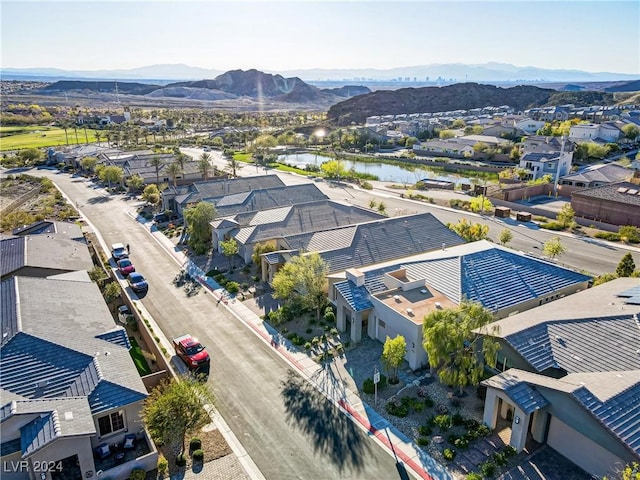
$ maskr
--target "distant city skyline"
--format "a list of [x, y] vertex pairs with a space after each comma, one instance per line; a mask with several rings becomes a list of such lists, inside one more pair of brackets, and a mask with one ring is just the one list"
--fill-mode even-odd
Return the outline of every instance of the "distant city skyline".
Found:
[[157, 64], [182, 64], [221, 71], [254, 68], [265, 71], [316, 69], [388, 69], [402, 66], [457, 63], [478, 64], [493, 62], [542, 68], [640, 74], [640, 3], [636, 0], [602, 1], [412, 1], [388, 2], [372, 0], [350, 1], [188, 1], [181, 2], [158, 0], [136, 1], [1, 1], [1, 68], [57, 68], [69, 70], [129, 69]]

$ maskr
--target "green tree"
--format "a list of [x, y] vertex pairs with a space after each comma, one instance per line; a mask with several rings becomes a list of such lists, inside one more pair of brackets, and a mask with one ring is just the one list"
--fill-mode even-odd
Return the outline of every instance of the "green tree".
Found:
[[560, 238], [556, 236], [544, 243], [543, 250], [544, 254], [554, 259], [562, 254], [566, 251], [566, 247], [562, 244]]
[[506, 228], [500, 232], [499, 237], [499, 243], [502, 245], [506, 245], [510, 242], [511, 242], [513, 238], [513, 234], [510, 229]]
[[112, 310], [115, 302], [121, 299], [121, 288], [118, 282], [114, 281], [107, 284], [103, 291], [103, 296], [110, 310]]
[[216, 211], [214, 205], [209, 202], [202, 201], [193, 207], [185, 209], [184, 214], [184, 218], [187, 225], [187, 229], [189, 236], [189, 244], [194, 246], [199, 245], [208, 245], [211, 241], [211, 229], [210, 222], [216, 217]]
[[126, 182], [127, 186], [129, 187], [131, 191], [136, 192], [140, 190], [144, 184], [144, 180], [139, 174], [135, 174], [128, 178]]
[[99, 176], [100, 180], [108, 182], [109, 189], [113, 183], [121, 184], [124, 174], [124, 172], [122, 168], [114, 165], [106, 166], [106, 167], [100, 171]]
[[167, 172], [172, 179], [173, 186], [175, 187], [177, 184], [177, 178], [181, 172], [181, 168], [179, 164], [180, 163], [175, 162], [170, 164], [167, 167]]
[[233, 268], [232, 261], [234, 256], [238, 254], [239, 250], [237, 241], [233, 238], [229, 238], [228, 240], [222, 241], [220, 243], [223, 255], [227, 257], [229, 262], [229, 268], [231, 269]]
[[566, 203], [557, 214], [556, 220], [565, 228], [569, 227], [573, 223], [575, 219], [575, 212], [570, 204]]
[[207, 153], [202, 153], [198, 160], [198, 170], [203, 176], [204, 180], [208, 180], [208, 175], [211, 168], [211, 155]]
[[445, 140], [445, 139], [449, 139], [455, 137], [455, 133], [453, 130], [449, 130], [445, 129], [446, 130], [441, 130], [439, 133], [439, 138]]
[[156, 184], [160, 184], [159, 172], [164, 163], [161, 157], [157, 155], [153, 155], [151, 159], [149, 161], [150, 165], [154, 167], [156, 174]]
[[382, 356], [382, 361], [387, 371], [389, 382], [393, 384], [398, 383], [398, 379], [397, 372], [399, 367], [403, 362], [406, 351], [406, 341], [404, 337], [398, 334], [393, 340], [388, 335], [384, 344]]
[[24, 165], [26, 166], [31, 164], [42, 158], [43, 154], [39, 149], [32, 148], [21, 151], [18, 155]]
[[338, 160], [331, 160], [326, 162], [321, 165], [321, 169], [327, 177], [332, 179], [337, 177], [337, 179], [346, 177], [347, 171], [345, 167], [343, 162]]
[[97, 164], [98, 160], [97, 157], [93, 156], [88, 156], [83, 158], [82, 159], [80, 163], [80, 164], [83, 170], [92, 172], [95, 168]]
[[143, 191], [142, 198], [148, 203], [155, 206], [159, 203], [161, 199], [160, 192], [156, 184], [150, 184], [145, 187]]
[[614, 280], [619, 277], [614, 273], [606, 273], [601, 275], [594, 278], [593, 282], [593, 286], [597, 286], [610, 281]]
[[424, 319], [423, 328], [423, 337], [424, 347], [427, 352], [431, 368], [435, 370], [443, 383], [456, 387], [462, 388], [468, 385], [477, 385], [482, 377], [485, 363], [491, 367], [495, 367], [499, 344], [491, 335], [494, 331], [487, 326], [494, 321], [494, 316], [489, 310], [476, 303], [463, 302], [458, 309], [435, 310]]
[[493, 209], [493, 205], [489, 199], [484, 195], [479, 195], [470, 200], [469, 207], [472, 212], [489, 212]]
[[632, 255], [630, 251], [623, 256], [616, 269], [616, 275], [619, 277], [631, 277], [634, 273], [636, 266]]
[[625, 242], [636, 243], [640, 243], [640, 230], [638, 227], [626, 225], [619, 227], [619, 234], [621, 239]]
[[410, 136], [405, 139], [405, 147], [408, 149], [412, 149], [412, 148], [415, 144], [419, 142], [419, 141], [416, 137]]
[[299, 300], [304, 307], [316, 310], [316, 319], [320, 320], [320, 312], [326, 301], [326, 295], [328, 266], [317, 252], [306, 255], [295, 256], [281, 267], [275, 275], [272, 284], [274, 291], [274, 298], [290, 301]]
[[237, 177], [237, 171], [241, 169], [244, 165], [241, 161], [237, 159], [235, 155], [231, 155], [226, 157], [227, 164], [226, 169], [234, 178]]
[[478, 223], [470, 223], [467, 219], [463, 218], [458, 221], [458, 224], [448, 224], [448, 227], [456, 233], [467, 242], [471, 242], [488, 238], [487, 237], [489, 232], [489, 226]]
[[275, 251], [275, 246], [270, 243], [259, 243], [254, 246], [252, 254], [252, 260], [255, 265], [260, 265], [261, 260], [261, 254], [267, 253]]
[[179, 379], [164, 380], [155, 388], [144, 402], [142, 416], [145, 424], [154, 439], [159, 440], [173, 446], [180, 446], [180, 452], [184, 454], [187, 435], [191, 435], [212, 421], [203, 405], [213, 405], [214, 399], [207, 385], [196, 378], [186, 376]]
[[455, 129], [459, 129], [465, 127], [465, 121], [461, 119], [456, 119], [451, 125], [452, 128]]
[[640, 135], [640, 128], [637, 126], [633, 124], [629, 123], [629, 124], [624, 125], [621, 129], [624, 135], [624, 137], [628, 139], [633, 141], [634, 140]]

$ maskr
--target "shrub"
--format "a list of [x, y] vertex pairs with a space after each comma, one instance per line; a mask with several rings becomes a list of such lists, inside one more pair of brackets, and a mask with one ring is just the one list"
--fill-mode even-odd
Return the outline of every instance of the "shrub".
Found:
[[225, 287], [227, 291], [231, 294], [235, 294], [239, 292], [240, 286], [237, 282], [233, 281], [229, 281], [226, 285]]
[[450, 416], [446, 414], [442, 414], [444, 415], [439, 415], [435, 417], [435, 422], [436, 426], [438, 426], [441, 431], [445, 431], [452, 427], [452, 421]]
[[421, 436], [417, 438], [416, 443], [420, 446], [427, 446], [430, 442], [430, 438]]
[[480, 470], [483, 477], [492, 477], [494, 474], [496, 469], [496, 465], [491, 461], [486, 461], [480, 465]]
[[452, 445], [456, 444], [455, 443], [459, 438], [457, 435], [453, 434], [449, 434], [447, 437], [447, 442]]
[[468, 439], [463, 437], [464, 438], [459, 438], [455, 440], [453, 444], [457, 448], [461, 450], [465, 450], [469, 445], [469, 441]]
[[163, 475], [167, 472], [168, 468], [168, 461], [163, 455], [159, 455], [157, 465], [158, 473], [162, 475]]
[[429, 397], [428, 397], [424, 399], [424, 401], [425, 407], [430, 408], [434, 406], [434, 401]]
[[499, 453], [495, 453], [492, 457], [493, 462], [498, 466], [503, 466], [507, 464], [508, 463], [508, 459], [505, 453], [503, 452], [497, 452]]
[[604, 232], [599, 232], [595, 234], [595, 238], [604, 239], [610, 241], [620, 241], [620, 236], [618, 233]]
[[561, 223], [557, 222], [546, 222], [548, 223], [544, 223], [540, 224], [540, 228], [547, 229], [547, 230], [560, 231], [564, 230], [565, 228]]
[[391, 415], [403, 418], [407, 416], [409, 412], [409, 408], [400, 401], [389, 401], [385, 406], [386, 411]]
[[507, 456], [505, 457], [510, 457], [516, 455], [517, 451], [516, 451], [515, 447], [511, 446], [512, 445], [508, 445], [503, 448], [503, 453]]
[[131, 480], [144, 480], [146, 476], [146, 472], [144, 469], [136, 468], [130, 473], [129, 478]]
[[202, 445], [201, 439], [196, 437], [195, 437], [190, 440], [190, 444], [189, 445], [190, 451], [192, 451], [200, 449]]
[[187, 463], [187, 459], [184, 454], [181, 454], [176, 457], [176, 465], [180, 467], [184, 467], [186, 464]]
[[483, 480], [483, 478], [481, 474], [474, 472], [467, 474], [466, 479], [467, 480]]
[[464, 417], [458, 412], [456, 412], [452, 417], [452, 422], [453, 426], [459, 426], [464, 425]]
[[252, 277], [252, 280], [255, 282], [259, 282], [260, 280], [260, 276], [256, 275]]
[[456, 451], [448, 448], [446, 448], [443, 452], [443, 457], [448, 461], [452, 461], [455, 459], [456, 455]]
[[224, 286], [227, 282], [227, 280], [224, 274], [220, 273], [218, 273], [213, 277], [216, 282], [222, 286]]
[[432, 429], [430, 426], [426, 425], [424, 426], [420, 426], [418, 427], [418, 431], [419, 435], [424, 436], [426, 436], [431, 435], [432, 431]]
[[307, 328], [305, 331], [305, 333], [309, 334], [312, 333], [313, 329], [311, 328]]
[[203, 460], [204, 456], [204, 452], [202, 449], [198, 449], [193, 452], [193, 459], [197, 461], [199, 461]]
[[475, 428], [475, 432], [477, 433], [479, 437], [482, 436], [482, 437], [485, 436], [489, 435], [491, 431], [490, 428], [483, 424], [481, 424]]

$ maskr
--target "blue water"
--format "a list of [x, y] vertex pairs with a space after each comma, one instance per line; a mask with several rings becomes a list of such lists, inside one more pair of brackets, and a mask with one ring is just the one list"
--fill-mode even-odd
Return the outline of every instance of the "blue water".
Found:
[[[409, 164], [405, 167], [380, 163], [361, 162], [349, 160], [343, 160], [346, 170], [353, 168], [356, 172], [371, 174], [377, 176], [380, 181], [384, 181], [411, 184], [426, 178], [434, 180], [451, 181], [457, 184], [464, 183], [471, 183], [467, 178], [455, 175], [442, 175], [439, 171], [438, 173]], [[330, 159], [326, 157], [309, 153], [280, 155], [277, 161], [301, 168], [305, 168], [309, 164], [319, 166]]]

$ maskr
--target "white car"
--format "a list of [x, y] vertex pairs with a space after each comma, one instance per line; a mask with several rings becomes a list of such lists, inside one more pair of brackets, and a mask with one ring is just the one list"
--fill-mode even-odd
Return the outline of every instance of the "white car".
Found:
[[111, 251], [112, 257], [116, 262], [121, 259], [126, 258], [128, 258], [128, 249], [121, 243], [115, 243], [111, 245], [112, 250]]

